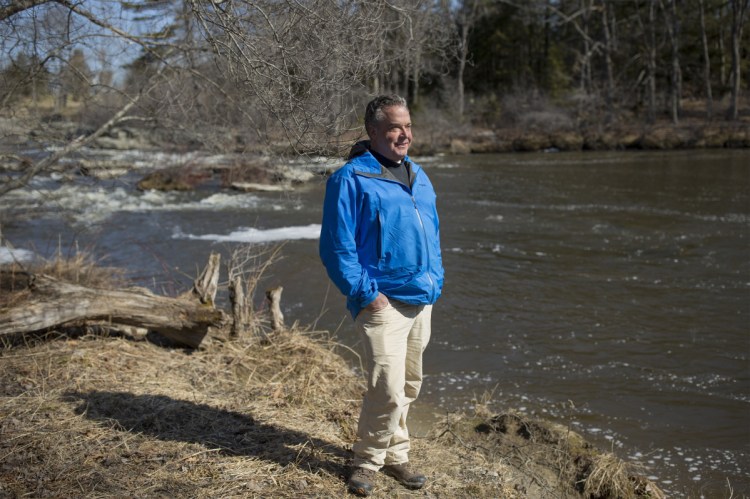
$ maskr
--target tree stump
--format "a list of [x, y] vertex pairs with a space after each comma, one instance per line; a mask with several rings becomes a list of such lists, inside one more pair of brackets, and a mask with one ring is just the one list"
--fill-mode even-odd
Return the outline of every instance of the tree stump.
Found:
[[245, 334], [248, 316], [244, 292], [243, 283], [241, 276], [236, 276], [231, 281], [229, 290], [229, 294], [232, 310], [233, 321], [230, 333], [232, 337], [237, 338]]
[[269, 303], [269, 307], [271, 318], [272, 329], [275, 331], [281, 331], [285, 328], [284, 323], [284, 317], [280, 307], [280, 301], [283, 290], [283, 286], [278, 286], [278, 287], [270, 289], [266, 291], [266, 296]]

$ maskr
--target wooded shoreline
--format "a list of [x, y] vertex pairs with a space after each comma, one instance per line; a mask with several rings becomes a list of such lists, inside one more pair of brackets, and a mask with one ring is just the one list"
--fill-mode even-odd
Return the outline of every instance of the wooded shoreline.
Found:
[[412, 150], [412, 154], [431, 153], [470, 154], [526, 152], [536, 152], [658, 150], [741, 148], [750, 148], [750, 123], [708, 123], [696, 122], [677, 125], [666, 123], [646, 126], [626, 125], [605, 127], [601, 126], [591, 127], [580, 130], [556, 130], [505, 128], [495, 130], [479, 129], [453, 135], [446, 135], [440, 140], [422, 143], [422, 137], [418, 136]]
[[[534, 152], [660, 150], [741, 148], [750, 148], [750, 118], [731, 122], [718, 120], [686, 119], [675, 125], [666, 119], [653, 124], [623, 121], [607, 125], [603, 123], [577, 126], [559, 126], [541, 121], [522, 126], [505, 126], [493, 128], [472, 126], [451, 126], [429, 120], [427, 116], [416, 113], [414, 119], [416, 125], [415, 138], [410, 150], [411, 156], [442, 154], [468, 154]], [[210, 149], [200, 142], [185, 141], [184, 137], [175, 137], [173, 130], [162, 128], [116, 126], [107, 130], [87, 146], [94, 149], [133, 150], [156, 150], [172, 152], [205, 151], [215, 153], [279, 156], [320, 155], [331, 157], [346, 156], [349, 147], [363, 136], [351, 133], [319, 149], [294, 151], [284, 140], [263, 144], [242, 144], [237, 129], [213, 130], [211, 134], [222, 134], [229, 137], [221, 149]], [[0, 117], [0, 152], [11, 152], [20, 148], [59, 147], [74, 139], [78, 134], [92, 132], [80, 128], [80, 124], [70, 121], [39, 122]], [[33, 160], [20, 157], [14, 159], [7, 157], [0, 163], [0, 169], [23, 169], [23, 162], [31, 164]], [[39, 137], [44, 137], [44, 142], [39, 144]], [[237, 141], [230, 139], [234, 135]]]

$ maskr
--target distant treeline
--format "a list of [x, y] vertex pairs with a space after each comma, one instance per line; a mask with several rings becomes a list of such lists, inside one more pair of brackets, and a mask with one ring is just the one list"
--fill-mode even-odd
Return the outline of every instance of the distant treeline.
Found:
[[437, 117], [447, 124], [493, 127], [519, 125], [527, 113], [562, 108], [565, 113], [548, 113], [549, 119], [567, 119], [577, 126], [626, 120], [647, 123], [666, 118], [676, 123], [687, 117], [714, 120], [738, 120], [750, 65], [750, 36], [745, 28], [750, 0], [319, 0], [141, 0], [104, 2], [100, 0], [24, 0], [0, 6], [0, 114], [55, 116], [79, 120], [85, 135], [125, 122], [170, 129], [178, 140], [224, 149], [255, 143], [285, 141], [297, 150], [312, 150], [329, 145], [361, 123], [361, 106], [372, 94], [390, 92], [406, 95], [415, 113]]

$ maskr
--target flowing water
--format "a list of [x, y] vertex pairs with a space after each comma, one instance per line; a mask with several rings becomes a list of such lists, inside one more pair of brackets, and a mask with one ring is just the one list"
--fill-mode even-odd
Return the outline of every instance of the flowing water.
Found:
[[[742, 497], [750, 492], [750, 152], [742, 150], [645, 153], [523, 154], [422, 158], [438, 194], [446, 278], [444, 293], [434, 310], [433, 337], [426, 354], [424, 391], [413, 412], [418, 434], [438, 415], [472, 408], [478, 398], [488, 396], [495, 411], [511, 408], [566, 424], [607, 450], [645, 465], [647, 474], [674, 497]], [[31, 188], [0, 198], [4, 237], [17, 248], [16, 257], [71, 251], [76, 243], [106, 258], [103, 263], [127, 267], [136, 281], [166, 293], [184, 289], [213, 249], [226, 254], [239, 244], [286, 240], [283, 260], [271, 269], [264, 284], [285, 286], [283, 301], [286, 318], [335, 332], [337, 340], [356, 348], [358, 342], [338, 292], [329, 285], [316, 253], [324, 183], [322, 178], [289, 193], [242, 194], [204, 189], [188, 193], [140, 193], [134, 190], [135, 174], [115, 180], [64, 182], [53, 179], [37, 179]], [[47, 207], [29, 214], [40, 198]]]

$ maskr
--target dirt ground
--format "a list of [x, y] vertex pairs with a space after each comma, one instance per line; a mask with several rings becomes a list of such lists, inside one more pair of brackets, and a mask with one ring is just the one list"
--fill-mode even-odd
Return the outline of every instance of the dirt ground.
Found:
[[[133, 337], [122, 334], [51, 334], [42, 339], [25, 337], [21, 343], [0, 348], [0, 497], [340, 497], [347, 495], [345, 482], [363, 386], [362, 381], [336, 352], [340, 347], [321, 332], [294, 330], [270, 336], [265, 342], [255, 339], [214, 342], [198, 351], [165, 345], [148, 336]], [[428, 485], [420, 491], [407, 491], [386, 475], [379, 476], [373, 497], [517, 498], [630, 497], [664, 497], [656, 486], [637, 476], [627, 463], [593, 448], [575, 433], [548, 423], [530, 421], [513, 414], [492, 414], [455, 415], [435, 426], [427, 437], [414, 439], [411, 460], [428, 474]]]

